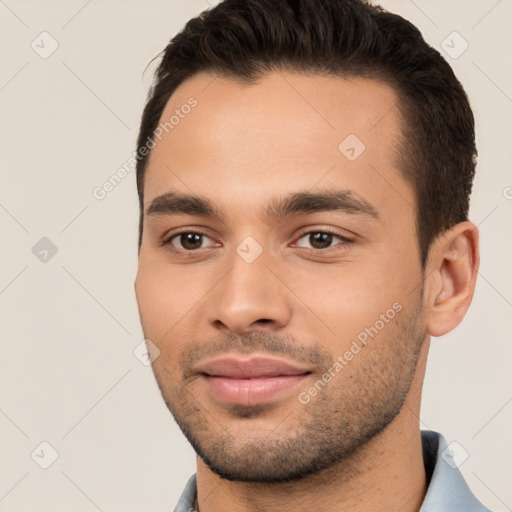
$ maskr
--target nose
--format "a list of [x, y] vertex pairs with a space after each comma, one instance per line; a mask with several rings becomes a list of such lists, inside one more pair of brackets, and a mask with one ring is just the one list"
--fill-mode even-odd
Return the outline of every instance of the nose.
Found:
[[246, 333], [256, 327], [265, 326], [265, 329], [276, 330], [286, 325], [290, 320], [292, 294], [285, 284], [278, 267], [271, 258], [267, 258], [264, 251], [255, 261], [248, 263], [235, 251], [229, 262], [230, 269], [212, 290], [211, 305], [209, 309], [210, 321], [217, 329], [222, 328], [241, 334]]

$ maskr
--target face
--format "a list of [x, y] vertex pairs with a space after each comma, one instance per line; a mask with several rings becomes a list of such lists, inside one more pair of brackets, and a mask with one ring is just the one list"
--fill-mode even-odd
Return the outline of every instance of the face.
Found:
[[401, 135], [396, 93], [386, 85], [366, 78], [345, 79], [273, 72], [252, 86], [202, 73], [183, 83], [171, 97], [160, 120], [162, 124], [173, 118], [151, 152], [145, 180], [143, 233], [135, 289], [143, 330], [153, 357], [153, 370], [165, 403], [201, 459], [217, 474], [229, 480], [271, 482], [299, 479], [344, 461], [396, 419], [409, 392], [426, 330], [422, 304], [422, 272], [415, 228], [415, 200], [411, 185], [402, 178], [395, 161], [395, 147]]

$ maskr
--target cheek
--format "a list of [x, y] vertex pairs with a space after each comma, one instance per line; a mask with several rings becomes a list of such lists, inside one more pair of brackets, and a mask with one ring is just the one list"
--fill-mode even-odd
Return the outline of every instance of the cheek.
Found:
[[292, 289], [300, 300], [294, 300], [296, 305], [295, 310], [300, 324], [304, 320], [303, 326], [306, 330], [327, 333], [327, 337], [334, 345], [332, 350], [339, 354], [362, 332], [375, 326], [388, 332], [395, 328], [395, 318], [400, 316], [396, 311], [405, 309], [413, 296], [407, 296], [412, 278], [401, 262], [390, 257], [386, 260], [382, 257], [375, 256], [364, 261], [352, 261], [337, 265], [319, 265], [302, 269], [295, 268], [293, 275], [289, 274], [287, 282], [293, 283]]
[[169, 270], [169, 266], [165, 266], [156, 261], [152, 261], [148, 258], [140, 258], [136, 280], [136, 295], [141, 315], [141, 320], [147, 337], [161, 338], [178, 320], [178, 316], [183, 315], [183, 295], [180, 283], [173, 279], [173, 275]]
[[197, 318], [201, 313], [208, 290], [213, 286], [203, 273], [203, 277], [189, 266], [174, 266], [155, 258], [146, 258], [140, 257], [136, 280], [136, 294], [144, 335], [155, 343], [161, 351], [161, 360], [175, 361], [177, 356], [191, 340], [197, 338], [196, 329], [198, 325]]

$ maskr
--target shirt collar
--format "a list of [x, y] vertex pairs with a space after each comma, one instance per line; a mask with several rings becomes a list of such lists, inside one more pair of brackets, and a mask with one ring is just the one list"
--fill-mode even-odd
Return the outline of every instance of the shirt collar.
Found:
[[440, 433], [432, 431], [422, 431], [421, 434], [424, 460], [427, 477], [430, 481], [424, 501], [419, 512], [491, 512], [482, 505], [472, 493], [458, 468], [457, 457], [453, 456], [452, 450], [447, 444], [445, 439]]
[[[419, 512], [492, 512], [482, 505], [472, 493], [459, 470], [454, 457], [444, 438], [440, 433], [432, 431], [422, 431], [421, 436], [424, 461], [428, 484], [426, 496]], [[193, 512], [195, 500], [197, 496], [197, 489], [196, 474], [193, 474], [189, 479], [173, 512]]]

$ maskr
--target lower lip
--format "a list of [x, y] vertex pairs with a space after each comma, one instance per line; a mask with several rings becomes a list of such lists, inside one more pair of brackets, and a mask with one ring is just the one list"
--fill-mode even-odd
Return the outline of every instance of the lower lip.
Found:
[[233, 404], [252, 405], [263, 403], [275, 397], [285, 391], [292, 389], [310, 375], [308, 374], [268, 377], [264, 378], [238, 379], [215, 376], [203, 376], [213, 394], [225, 402]]

